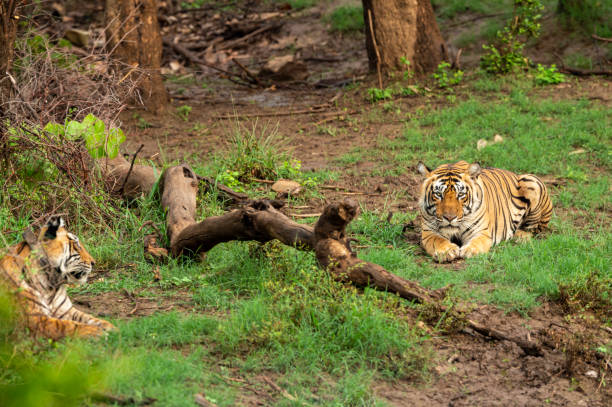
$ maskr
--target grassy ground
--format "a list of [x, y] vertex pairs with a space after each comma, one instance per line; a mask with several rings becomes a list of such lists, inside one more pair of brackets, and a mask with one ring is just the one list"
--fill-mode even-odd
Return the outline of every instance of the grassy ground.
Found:
[[[164, 406], [193, 405], [193, 393], [204, 393], [211, 403], [228, 406], [244, 403], [247, 397], [264, 397], [267, 403], [277, 405], [382, 405], [367, 388], [375, 381], [406, 379], [426, 384], [433, 356], [429, 341], [432, 333], [414, 325], [414, 307], [407, 302], [372, 290], [359, 291], [332, 281], [316, 267], [313, 255], [276, 244], [229, 243], [216, 246], [202, 262], [175, 260], [160, 266], [161, 280], [153, 284], [152, 265], [143, 258], [140, 229], [148, 220], [162, 226], [164, 217], [153, 200], [146, 199], [136, 208], [115, 208], [116, 219], [106, 228], [87, 222], [87, 217], [70, 221], [97, 260], [98, 278], [86, 286], [71, 289], [72, 295], [95, 297], [105, 293], [129, 293], [136, 300], [147, 298], [162, 307], [172, 301], [180, 304], [179, 310], [159, 311], [144, 317], [110, 318], [120, 329], [103, 340], [76, 343], [88, 365], [110, 365], [108, 388], [112, 393], [154, 397]], [[436, 264], [402, 236], [402, 226], [417, 215], [413, 211], [398, 214], [388, 223], [385, 208], [364, 212], [351, 226], [351, 232], [359, 241], [361, 258], [380, 264], [392, 272], [436, 289], [453, 283], [450, 298], [489, 304], [526, 314], [543, 301], [556, 300], [562, 290], [573, 295], [590, 294], [594, 304], [610, 304], [612, 243], [610, 178], [612, 163], [611, 109], [586, 100], [556, 100], [531, 96], [532, 83], [525, 76], [506, 79], [478, 76], [468, 81], [458, 102], [409, 114], [401, 137], [377, 139], [377, 148], [360, 151], [360, 160], [374, 161], [394, 175], [407, 170], [420, 158], [432, 166], [461, 158], [522, 172], [532, 172], [557, 182], [549, 183], [556, 210], [550, 233], [525, 244], [505, 243], [454, 268]], [[229, 168], [255, 168], [257, 163], [276, 172], [286, 171], [303, 182], [307, 179], [285, 155], [274, 159], [275, 144], [273, 135], [264, 144], [255, 132], [240, 130], [234, 142], [241, 151], [218, 156], [197, 171], [224, 177], [253, 196], [261, 195], [239, 170], [228, 175]], [[215, 194], [200, 195], [200, 217], [224, 211]], [[27, 222], [26, 218], [15, 219], [5, 205], [2, 212], [2, 230], [19, 231]], [[66, 341], [42, 358], [60, 358], [78, 341]], [[504, 135], [504, 142], [477, 150], [476, 143], [479, 138], [491, 139], [494, 134]], [[309, 175], [311, 185], [305, 201], [332, 172]], [[270, 379], [286, 391], [279, 393], [266, 384]], [[7, 234], [7, 245], [18, 240], [18, 232]], [[350, 168], [351, 160], [339, 160]]]
[[[41, 387], [68, 377], [62, 388], [78, 388], [82, 394], [94, 389], [141, 398], [155, 397], [159, 406], [194, 406], [193, 395], [200, 392], [215, 406], [252, 405], [258, 400], [267, 405], [386, 406], [375, 390], [378, 383], [407, 382], [423, 388], [431, 385], [439, 361], [435, 346], [443, 331], [441, 324], [422, 325], [426, 311], [404, 300], [368, 289], [359, 290], [335, 282], [317, 267], [313, 255], [274, 243], [231, 242], [214, 247], [201, 262], [181, 259], [153, 266], [142, 254], [142, 235], [153, 231], [150, 224], [159, 225], [164, 236], [164, 214], [152, 197], [130, 207], [109, 202], [101, 192], [84, 199], [79, 194], [69, 195], [69, 224], [96, 259], [96, 271], [90, 284], [69, 289], [71, 294], [117, 325], [118, 331], [99, 341], [68, 340], [58, 343], [25, 343], [10, 349], [0, 348], [0, 390], [14, 389], [13, 380], [20, 375]], [[229, 148], [205, 159], [184, 154], [197, 173], [216, 177], [221, 182], [254, 197], [271, 196], [251, 178], [293, 178], [307, 187], [305, 195], [289, 200], [295, 206], [326, 197], [321, 184], [342, 183], [351, 175], [403, 177], [420, 159], [431, 166], [463, 159], [544, 177], [556, 206], [550, 232], [527, 243], [505, 242], [487, 254], [451, 265], [436, 264], [403, 235], [403, 227], [418, 215], [412, 207], [387, 218], [392, 201], [408, 199], [403, 187], [390, 188], [376, 205], [368, 206], [350, 226], [350, 232], [358, 241], [360, 257], [383, 266], [392, 272], [434, 289], [451, 285], [449, 303], [487, 304], [528, 317], [541, 305], [567, 297], [584, 309], [594, 310], [603, 326], [612, 327], [609, 310], [612, 305], [612, 188], [612, 109], [598, 100], [562, 98], [535, 86], [530, 75], [496, 77], [470, 72], [455, 90], [437, 90], [419, 98], [418, 106], [406, 108], [396, 99], [362, 108], [366, 86], [345, 90], [361, 112], [345, 120], [351, 124], [338, 129], [330, 122], [317, 130], [332, 139], [352, 130], [359, 138], [362, 127], [393, 121], [403, 124], [400, 135], [380, 132], [370, 146], [359, 145], [315, 172], [302, 172], [295, 157], [285, 151], [273, 127], [235, 128]], [[61, 182], [63, 177], [28, 156], [22, 159], [31, 164], [18, 183], [4, 185], [0, 201], [0, 227], [4, 248], [20, 240], [21, 231], [37, 217], [36, 204], [50, 201], [51, 187], [38, 184], [35, 174], [45, 174], [46, 180]], [[510, 3], [451, 1], [433, 1], [443, 22], [466, 10], [479, 14], [502, 13]], [[331, 10], [327, 18], [332, 31], [357, 31], [364, 23], [355, 7]], [[225, 211], [215, 191], [198, 196], [198, 217], [203, 218]], [[477, 149], [478, 139], [492, 140], [499, 133], [504, 141]], [[53, 403], [48, 400], [15, 398], [16, 405]], [[308, 8], [317, 1], [291, 0], [294, 9]], [[14, 349], [27, 358], [21, 366], [12, 365]], [[369, 174], [355, 168], [362, 162], [373, 163]], [[500, 22], [482, 30], [495, 32]], [[159, 271], [160, 281], [154, 281], [154, 270]]]

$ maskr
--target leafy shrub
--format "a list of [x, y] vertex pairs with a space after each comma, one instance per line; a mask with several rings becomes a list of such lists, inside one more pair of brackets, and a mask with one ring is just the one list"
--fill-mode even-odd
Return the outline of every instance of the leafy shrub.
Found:
[[460, 83], [464, 75], [463, 71], [459, 70], [452, 72], [450, 68], [451, 66], [448, 62], [442, 61], [438, 66], [436, 71], [433, 76], [436, 81], [439, 88], [446, 88]]
[[354, 32], [363, 30], [365, 26], [363, 14], [363, 8], [360, 6], [340, 6], [334, 10], [328, 18], [331, 24], [332, 31], [347, 32]]
[[537, 68], [537, 72], [535, 76], [535, 83], [538, 85], [547, 85], [556, 84], [560, 83], [565, 82], [565, 75], [557, 71], [556, 65], [552, 65], [548, 68], [538, 63]]
[[125, 136], [122, 130], [118, 128], [110, 127], [107, 131], [105, 123], [90, 113], [81, 122], [74, 120], [67, 120], [64, 125], [53, 123], [48, 123], [43, 130], [57, 137], [64, 137], [71, 141], [84, 139], [86, 147], [92, 158], [96, 159], [105, 157], [114, 158], [118, 155], [119, 147], [125, 140]]
[[392, 90], [389, 88], [382, 89], [376, 88], [369, 88], [367, 91], [369, 100], [373, 103], [381, 100], [388, 99], [392, 98], [393, 94]]
[[483, 45], [483, 48], [488, 51], [481, 59], [481, 66], [486, 72], [501, 74], [510, 72], [519, 67], [526, 66], [528, 60], [523, 54], [523, 49], [527, 40], [531, 38], [538, 38], [540, 30], [540, 25], [539, 21], [541, 17], [540, 13], [543, 8], [540, 0], [514, 0], [514, 15], [502, 30], [497, 33], [498, 40], [496, 44]]

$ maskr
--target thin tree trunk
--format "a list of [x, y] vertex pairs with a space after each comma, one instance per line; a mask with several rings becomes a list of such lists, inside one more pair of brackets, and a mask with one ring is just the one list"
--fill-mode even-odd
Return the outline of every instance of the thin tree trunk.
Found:
[[[446, 47], [439, 30], [431, 4], [429, 0], [363, 0], [366, 40], [366, 46], [370, 63], [370, 69], [375, 70], [378, 63], [383, 72], [403, 71], [407, 68], [401, 58], [406, 58], [410, 63], [410, 67], [417, 75], [421, 75], [433, 72], [441, 61], [447, 58]], [[370, 14], [373, 27], [369, 26]], [[380, 54], [380, 60], [376, 57]]]
[[10, 98], [12, 91], [12, 84], [8, 73], [11, 71], [14, 54], [14, 44], [16, 37], [18, 17], [16, 13], [17, 8], [23, 4], [24, 0], [0, 0], [0, 92], [0, 117], [4, 116], [6, 107], [5, 104]]
[[157, 0], [106, 0], [106, 27], [107, 49], [113, 58], [121, 62], [121, 66], [117, 67], [137, 81], [140, 90], [146, 107], [153, 112], [160, 113], [164, 111], [167, 103], [167, 95], [160, 72], [162, 52], [162, 41], [157, 16]]

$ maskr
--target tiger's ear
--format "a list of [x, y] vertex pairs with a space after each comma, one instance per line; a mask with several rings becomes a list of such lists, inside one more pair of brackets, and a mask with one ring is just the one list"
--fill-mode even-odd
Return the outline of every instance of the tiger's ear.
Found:
[[421, 175], [428, 176], [431, 171], [423, 162], [419, 161], [419, 162], [417, 165], [417, 170]]
[[482, 170], [482, 168], [479, 163], [472, 163], [468, 168], [468, 173], [472, 178], [476, 179], [481, 174]]
[[57, 231], [61, 228], [65, 226], [65, 222], [61, 216], [51, 216], [48, 220], [44, 228], [44, 238], [51, 240], [57, 238]]

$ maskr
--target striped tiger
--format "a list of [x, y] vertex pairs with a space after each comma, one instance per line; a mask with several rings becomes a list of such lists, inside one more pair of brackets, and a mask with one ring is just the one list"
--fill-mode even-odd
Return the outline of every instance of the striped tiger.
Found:
[[439, 262], [448, 262], [458, 258], [466, 258], [489, 251], [492, 246], [513, 237], [519, 240], [529, 239], [532, 232], [538, 232], [548, 224], [552, 213], [552, 205], [546, 188], [542, 181], [535, 176], [530, 174], [518, 175], [507, 170], [492, 168], [483, 168], [477, 163], [469, 164], [465, 160], [452, 164], [444, 164], [432, 171], [421, 162], [417, 165], [417, 170], [426, 177], [422, 185], [419, 201], [420, 212], [422, 217], [421, 243], [426, 252]]
[[15, 295], [19, 308], [24, 314], [28, 327], [33, 334], [57, 340], [69, 335], [82, 336], [97, 336], [115, 328], [111, 323], [94, 317], [75, 308], [66, 292], [66, 284], [71, 283], [84, 284], [94, 264], [94, 260], [81, 244], [76, 236], [66, 231], [63, 218], [54, 216], [50, 218], [41, 231], [37, 239], [32, 232], [23, 233], [25, 240], [10, 248], [9, 253], [0, 259], [0, 282]]

